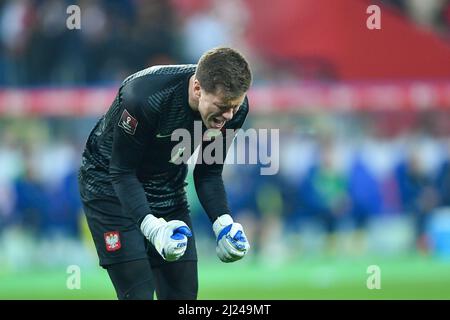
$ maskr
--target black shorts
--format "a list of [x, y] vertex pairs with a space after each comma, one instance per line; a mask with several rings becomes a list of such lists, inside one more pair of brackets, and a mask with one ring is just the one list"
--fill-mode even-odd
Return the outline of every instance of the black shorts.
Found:
[[[89, 228], [93, 237], [99, 259], [100, 266], [105, 267], [109, 265], [124, 262], [141, 259], [149, 259], [152, 267], [159, 266], [170, 262], [163, 259], [153, 246], [143, 235], [134, 221], [123, 213], [119, 200], [113, 197], [107, 197], [82, 196], [83, 206]], [[180, 220], [185, 222], [193, 232], [192, 222], [189, 214], [189, 210], [178, 210], [168, 213], [163, 216], [155, 216], [164, 218], [166, 221], [175, 220]], [[194, 235], [188, 239], [187, 249], [185, 253], [178, 261], [197, 261], [197, 255]]]

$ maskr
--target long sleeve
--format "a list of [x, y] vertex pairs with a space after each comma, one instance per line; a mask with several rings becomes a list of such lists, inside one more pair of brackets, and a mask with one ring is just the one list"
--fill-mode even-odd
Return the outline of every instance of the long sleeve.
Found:
[[131, 89], [126, 89], [121, 95], [121, 117], [114, 129], [114, 134], [111, 159], [109, 172], [115, 192], [119, 199], [123, 208], [124, 213], [128, 214], [138, 225], [146, 215], [151, 213], [148, 204], [144, 190], [136, 175], [137, 169], [142, 161], [148, 138], [154, 129], [153, 127], [154, 119], [144, 112], [141, 101], [134, 97]]
[[213, 164], [209, 165], [202, 163], [204, 164], [197, 164], [194, 170], [194, 181], [196, 190], [199, 200], [207, 214], [211, 222], [215, 221], [218, 216], [225, 214], [232, 214], [228, 206], [227, 198], [225, 188], [222, 177], [223, 164]]

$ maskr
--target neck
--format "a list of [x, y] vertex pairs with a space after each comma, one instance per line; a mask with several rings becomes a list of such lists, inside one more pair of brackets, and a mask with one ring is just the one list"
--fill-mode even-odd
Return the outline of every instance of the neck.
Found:
[[192, 75], [189, 80], [188, 87], [188, 101], [190, 108], [194, 111], [198, 111], [198, 103], [199, 105], [198, 99], [195, 98], [194, 93], [193, 85], [195, 77], [195, 75]]

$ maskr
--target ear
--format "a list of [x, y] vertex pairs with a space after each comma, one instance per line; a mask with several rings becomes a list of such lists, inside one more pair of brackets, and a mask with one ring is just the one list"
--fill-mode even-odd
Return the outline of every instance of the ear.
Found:
[[196, 79], [194, 79], [193, 84], [193, 89], [194, 95], [197, 99], [200, 98], [201, 94], [201, 89], [200, 82]]

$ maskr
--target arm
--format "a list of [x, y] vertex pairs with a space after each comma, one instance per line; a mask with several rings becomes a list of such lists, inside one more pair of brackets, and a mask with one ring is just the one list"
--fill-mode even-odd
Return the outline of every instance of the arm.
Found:
[[111, 160], [109, 170], [111, 181], [125, 213], [129, 215], [135, 222], [139, 224], [145, 216], [151, 213], [147, 201], [144, 190], [136, 175], [137, 168], [140, 166], [147, 143], [149, 135], [152, 133], [155, 120], [149, 115], [145, 114], [138, 98], [128, 89], [124, 87], [122, 92], [120, 92], [120, 118], [118, 122], [114, 127], [114, 131]]
[[[233, 262], [242, 258], [248, 251], [250, 247], [242, 227], [239, 223], [234, 222], [228, 205], [225, 188], [222, 177], [223, 165], [228, 151], [231, 144], [227, 145], [227, 139], [222, 137], [223, 158], [220, 163], [205, 164], [204, 162], [197, 164], [194, 170], [194, 182], [198, 197], [210, 220], [213, 224], [213, 230], [216, 236], [217, 241], [216, 252], [221, 261], [226, 262]], [[248, 102], [245, 98], [244, 106], [229, 125], [229, 129], [240, 130], [248, 112]], [[208, 143], [203, 143], [201, 151], [202, 152]]]
[[112, 153], [109, 171], [112, 183], [124, 211], [136, 222], [144, 236], [153, 244], [155, 248], [165, 260], [172, 261], [179, 259], [185, 252], [187, 245], [187, 237], [191, 237], [191, 231], [184, 222], [177, 220], [167, 222], [162, 218], [157, 218], [151, 214], [143, 187], [137, 177], [136, 173], [142, 161], [145, 149], [149, 147], [149, 141], [156, 125], [156, 115], [146, 114], [140, 101], [133, 93], [132, 89], [126, 88], [121, 93], [121, 106], [119, 112], [120, 116], [118, 124], [114, 128]]

